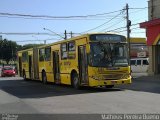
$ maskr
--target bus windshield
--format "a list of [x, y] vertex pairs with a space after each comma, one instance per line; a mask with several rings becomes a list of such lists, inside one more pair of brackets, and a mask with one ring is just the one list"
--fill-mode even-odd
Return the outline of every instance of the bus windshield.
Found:
[[127, 44], [125, 43], [113, 43], [97, 42], [92, 42], [90, 45], [91, 53], [90, 51], [89, 59], [89, 63], [91, 66], [98, 67], [127, 67], [128, 65], [128, 56], [127, 52], [128, 54]]

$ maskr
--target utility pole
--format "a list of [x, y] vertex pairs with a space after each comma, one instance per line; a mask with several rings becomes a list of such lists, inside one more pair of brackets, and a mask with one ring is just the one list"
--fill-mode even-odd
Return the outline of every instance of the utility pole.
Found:
[[46, 40], [44, 40], [44, 44], [46, 44]]
[[72, 31], [71, 30], [71, 32], [70, 34], [72, 39], [73, 35]]
[[65, 41], [67, 38], [67, 32], [66, 29], [64, 35], [65, 33]]
[[131, 30], [130, 32], [131, 21], [129, 19], [129, 11], [128, 13], [129, 7], [127, 3], [126, 6], [126, 19], [127, 27], [126, 25], [127, 29], [127, 35], [128, 47], [129, 55], [128, 53], [129, 57], [129, 65], [130, 63], [130, 34]]

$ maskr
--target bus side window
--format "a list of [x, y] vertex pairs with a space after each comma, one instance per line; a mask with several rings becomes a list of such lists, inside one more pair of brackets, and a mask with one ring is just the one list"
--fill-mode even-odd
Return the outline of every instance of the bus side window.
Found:
[[62, 44], [61, 45], [61, 59], [67, 59], [68, 57], [67, 44], [68, 43], [64, 43]]
[[141, 65], [141, 60], [137, 60], [137, 65]]
[[39, 61], [44, 61], [45, 59], [45, 49], [43, 48], [41, 49], [39, 49]]
[[147, 60], [143, 60], [143, 65], [149, 65], [148, 61]]
[[68, 45], [69, 52], [70, 51], [75, 51], [75, 42], [71, 41], [73, 42], [69, 42]]
[[45, 59], [46, 61], [50, 61], [51, 59], [51, 47], [47, 47], [49, 48], [45, 48]]
[[27, 62], [28, 60], [28, 52], [23, 52], [22, 55], [22, 62]]
[[131, 60], [131, 65], [136, 65], [136, 61], [135, 60]]
[[68, 58], [71, 59], [75, 59], [76, 55], [75, 49], [76, 50], [75, 42], [73, 41], [72, 41], [68, 43]]

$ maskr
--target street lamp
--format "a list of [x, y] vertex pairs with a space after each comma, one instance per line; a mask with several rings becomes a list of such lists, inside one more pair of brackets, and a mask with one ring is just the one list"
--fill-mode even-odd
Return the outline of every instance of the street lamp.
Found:
[[51, 30], [46, 28], [43, 28], [43, 29], [48, 31], [64, 39], [66, 39], [64, 37]]

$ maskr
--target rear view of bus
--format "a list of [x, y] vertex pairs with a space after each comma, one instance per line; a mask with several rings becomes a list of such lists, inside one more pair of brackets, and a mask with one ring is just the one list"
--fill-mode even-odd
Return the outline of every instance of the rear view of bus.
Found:
[[100, 86], [113, 87], [114, 85], [127, 84], [131, 83], [130, 67], [129, 62], [128, 46], [126, 38], [123, 36], [115, 34], [91, 34], [89, 37], [90, 48], [90, 52], [88, 56], [88, 71], [89, 85], [92, 86]]

